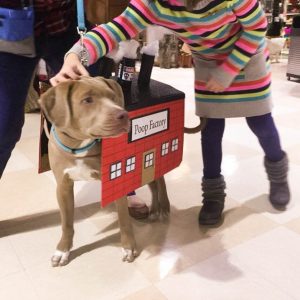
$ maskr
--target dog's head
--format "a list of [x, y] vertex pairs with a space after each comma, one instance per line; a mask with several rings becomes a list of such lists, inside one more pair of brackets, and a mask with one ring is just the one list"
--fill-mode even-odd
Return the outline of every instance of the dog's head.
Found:
[[122, 90], [119, 84], [113, 80], [100, 77], [83, 77], [79, 80], [72, 80], [60, 83], [56, 87], [52, 87], [42, 95], [39, 101], [42, 110], [51, 123], [71, 136], [80, 139], [117, 136], [129, 130], [129, 121], [128, 114], [124, 109], [124, 99]]

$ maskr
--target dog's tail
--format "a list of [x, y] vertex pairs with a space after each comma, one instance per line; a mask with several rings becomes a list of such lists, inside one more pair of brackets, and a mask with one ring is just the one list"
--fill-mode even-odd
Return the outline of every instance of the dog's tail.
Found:
[[200, 124], [195, 127], [190, 128], [184, 127], [184, 133], [191, 134], [197, 133], [204, 130], [205, 127], [207, 123], [207, 118], [201, 117], [200, 118]]

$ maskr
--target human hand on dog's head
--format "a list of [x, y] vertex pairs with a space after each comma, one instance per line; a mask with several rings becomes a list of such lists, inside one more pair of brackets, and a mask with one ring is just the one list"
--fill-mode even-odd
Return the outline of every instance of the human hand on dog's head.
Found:
[[89, 76], [89, 74], [85, 68], [81, 63], [79, 58], [77, 54], [73, 53], [69, 53], [65, 58], [64, 64], [63, 65], [61, 69], [55, 76], [50, 79], [50, 83], [54, 86], [58, 85], [59, 83], [67, 81], [71, 79], [73, 80], [77, 80], [82, 76]]

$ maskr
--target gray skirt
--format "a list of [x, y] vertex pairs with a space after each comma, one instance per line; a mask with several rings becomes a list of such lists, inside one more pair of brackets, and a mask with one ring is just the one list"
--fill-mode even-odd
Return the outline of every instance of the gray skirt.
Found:
[[195, 87], [196, 115], [201, 117], [214, 118], [247, 117], [263, 115], [271, 112], [272, 108], [270, 87], [271, 83], [271, 76], [269, 59], [262, 51], [252, 56], [245, 68], [236, 76], [230, 86], [220, 93], [215, 93], [207, 91], [206, 86], [207, 81], [212, 77], [225, 86], [228, 79], [224, 73], [221, 77], [219, 72], [214, 72], [218, 66], [216, 60], [208, 60], [204, 59], [195, 53], [193, 53], [194, 68], [195, 74]]

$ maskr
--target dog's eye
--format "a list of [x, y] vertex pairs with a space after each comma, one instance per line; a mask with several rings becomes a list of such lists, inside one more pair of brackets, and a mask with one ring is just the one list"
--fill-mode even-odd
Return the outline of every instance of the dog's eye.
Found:
[[94, 101], [92, 97], [88, 97], [84, 99], [81, 101], [81, 103], [86, 104], [92, 104]]

